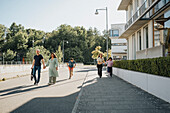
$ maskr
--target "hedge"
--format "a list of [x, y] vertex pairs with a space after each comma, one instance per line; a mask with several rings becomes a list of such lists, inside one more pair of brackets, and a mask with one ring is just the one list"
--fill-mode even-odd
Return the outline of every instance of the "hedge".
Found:
[[130, 60], [114, 61], [113, 66], [114, 67], [125, 69], [136, 71], [152, 74], [159, 75], [159, 76], [163, 76], [170, 77], [170, 57], [160, 57], [158, 58], [154, 58], [144, 59]]

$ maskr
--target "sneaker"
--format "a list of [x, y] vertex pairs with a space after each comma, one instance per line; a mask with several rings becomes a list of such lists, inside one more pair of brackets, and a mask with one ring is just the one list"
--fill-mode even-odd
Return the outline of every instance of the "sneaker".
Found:
[[34, 86], [35, 85], [38, 83], [34, 82]]
[[33, 79], [33, 75], [31, 75], [31, 82]]
[[48, 85], [52, 85], [52, 83], [48, 83]]

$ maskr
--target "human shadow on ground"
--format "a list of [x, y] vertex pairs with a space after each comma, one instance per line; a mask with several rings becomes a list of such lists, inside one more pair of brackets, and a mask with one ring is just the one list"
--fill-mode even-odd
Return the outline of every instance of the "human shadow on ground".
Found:
[[[10, 95], [17, 94], [30, 91], [44, 88], [48, 87], [51, 88], [49, 87], [54, 87], [63, 85], [68, 84], [74, 82], [81, 81], [79, 80], [84, 80], [84, 78], [80, 78], [82, 79], [72, 80], [65, 79], [57, 81], [57, 83], [52, 85], [47, 85], [39, 86], [29, 85], [34, 87], [27, 89], [23, 89], [19, 88], [21, 89], [16, 89], [10, 92], [3, 94], [0, 95], [1, 96], [5, 96]], [[64, 81], [65, 81], [68, 80], [68, 82], [61, 83]]]
[[13, 91], [3, 94], [0, 95], [1, 96], [5, 96], [15, 94], [26, 92], [38, 89], [44, 88], [49, 86], [50, 85], [45, 85], [43, 86], [37, 86], [30, 88], [22, 90], [23, 89], [17, 89]]
[[96, 71], [98, 69], [85, 69], [87, 70], [75, 71], [78, 72], [85, 72], [92, 71]]
[[57, 83], [62, 82], [67, 80], [69, 79], [61, 79], [63, 80], [58, 80], [56, 81]]
[[29, 101], [16, 109], [10, 112], [13, 113], [71, 113], [77, 98], [79, 92], [76, 92], [72, 94], [67, 96], [61, 97], [41, 97], [35, 98]]
[[0, 89], [0, 93], [6, 92], [19, 89], [25, 88], [33, 86], [34, 85], [21, 85], [23, 86], [19, 86], [7, 89], [1, 90]]

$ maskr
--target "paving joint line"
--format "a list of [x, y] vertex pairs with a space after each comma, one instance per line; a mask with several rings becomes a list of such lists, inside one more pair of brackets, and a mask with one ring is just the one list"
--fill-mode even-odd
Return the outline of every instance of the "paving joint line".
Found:
[[76, 113], [78, 106], [78, 105], [80, 101], [80, 97], [82, 96], [83, 88], [84, 85], [89, 71], [88, 71], [83, 81], [80, 92], [78, 95], [77, 99], [73, 108], [72, 113]]

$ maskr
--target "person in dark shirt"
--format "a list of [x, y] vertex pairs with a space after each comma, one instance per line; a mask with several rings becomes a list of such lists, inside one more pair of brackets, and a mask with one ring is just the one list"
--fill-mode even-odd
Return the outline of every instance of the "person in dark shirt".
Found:
[[76, 64], [76, 63], [72, 57], [69, 62], [68, 61], [67, 65], [69, 68], [69, 72], [70, 76], [69, 74], [69, 78], [70, 80], [73, 75], [73, 68], [75, 68]]
[[[42, 59], [43, 67], [44, 69], [45, 65], [43, 57], [40, 53], [40, 51], [38, 48], [36, 51], [37, 56], [36, 54], [34, 57], [34, 58], [31, 69], [33, 69], [33, 76], [35, 81], [34, 84], [35, 86], [37, 83], [37, 86], [40, 80], [41, 66], [41, 61]], [[38, 69], [38, 79], [36, 79], [36, 72]]]

